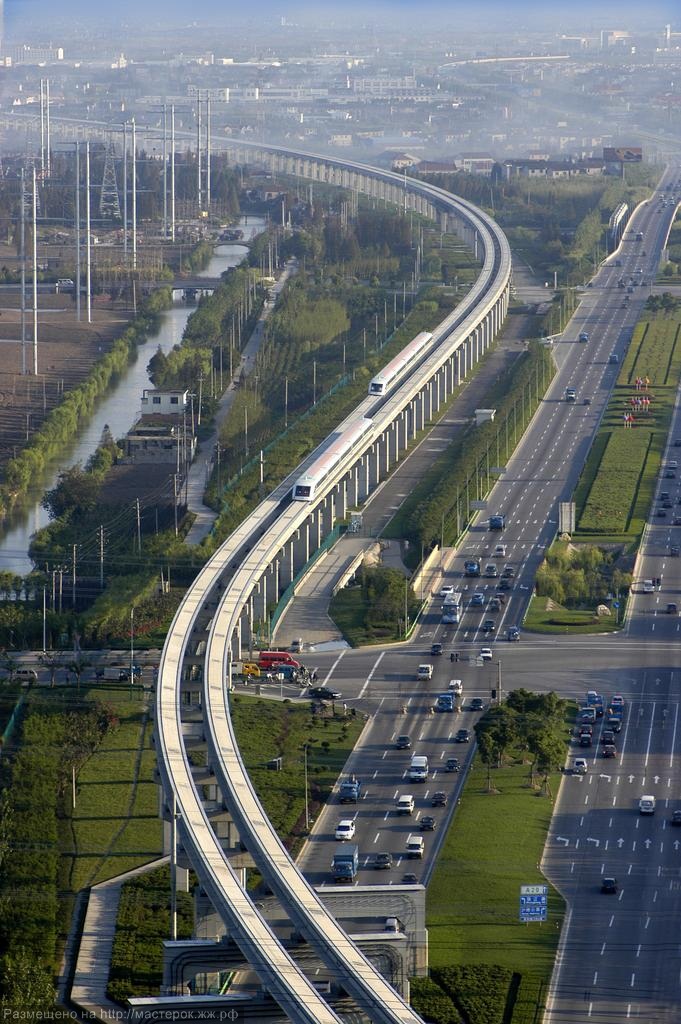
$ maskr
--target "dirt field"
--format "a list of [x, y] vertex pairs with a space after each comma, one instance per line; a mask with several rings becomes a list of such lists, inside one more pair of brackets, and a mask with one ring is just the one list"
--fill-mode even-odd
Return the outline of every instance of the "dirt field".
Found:
[[[38, 291], [38, 310], [37, 377], [34, 373], [33, 315], [30, 309], [25, 312], [25, 359], [27, 374], [22, 374], [20, 295], [18, 288], [0, 288], [0, 477], [4, 465], [40, 425], [47, 414], [61, 399], [62, 394], [69, 391], [83, 379], [96, 359], [110, 348], [113, 340], [123, 332], [132, 315], [126, 304], [112, 303], [107, 296], [97, 296], [92, 305], [92, 323], [87, 323], [85, 305], [83, 300], [80, 323], [76, 320], [75, 297], [71, 294], [57, 294], [53, 291]], [[16, 269], [15, 251], [4, 245], [0, 245], [0, 266]], [[33, 303], [30, 276], [27, 282], [27, 305]]]

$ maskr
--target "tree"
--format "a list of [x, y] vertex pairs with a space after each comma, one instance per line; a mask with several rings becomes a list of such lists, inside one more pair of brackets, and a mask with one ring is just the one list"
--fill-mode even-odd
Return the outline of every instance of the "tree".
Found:
[[81, 657], [76, 657], [66, 665], [67, 669], [76, 676], [77, 689], [80, 690], [81, 677], [83, 672], [91, 663], [87, 660]]
[[33, 954], [22, 946], [11, 952], [6, 953], [0, 962], [0, 1008], [4, 1017], [14, 1011], [18, 1011], [23, 1015], [33, 1016], [35, 1012], [53, 1010], [55, 991], [51, 973]]
[[80, 463], [59, 474], [57, 486], [46, 492], [43, 498], [42, 505], [50, 514], [52, 518], [56, 519], [69, 514], [85, 514], [93, 511], [97, 504], [101, 485], [99, 480], [94, 476], [85, 472]]
[[53, 652], [47, 652], [44, 654], [39, 656], [39, 661], [49, 670], [50, 676], [50, 687], [53, 688], [55, 684], [57, 670], [62, 664], [62, 662], [60, 654]]

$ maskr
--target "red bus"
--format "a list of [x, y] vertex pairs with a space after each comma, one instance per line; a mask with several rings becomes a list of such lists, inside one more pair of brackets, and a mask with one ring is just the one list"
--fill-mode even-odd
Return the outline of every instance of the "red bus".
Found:
[[299, 670], [301, 666], [300, 662], [293, 658], [291, 654], [287, 651], [266, 650], [258, 653], [258, 666], [262, 669], [267, 669], [277, 664], [286, 664], [291, 666]]

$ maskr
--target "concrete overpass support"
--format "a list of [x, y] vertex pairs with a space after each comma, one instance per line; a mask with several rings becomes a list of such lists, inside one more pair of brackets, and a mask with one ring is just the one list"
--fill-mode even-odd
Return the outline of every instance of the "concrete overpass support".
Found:
[[294, 541], [294, 575], [296, 575], [308, 561], [310, 556], [310, 518], [301, 526]]
[[326, 537], [332, 531], [336, 515], [336, 506], [337, 488], [334, 488], [326, 497], [321, 508], [322, 535], [322, 539]]
[[343, 519], [347, 516], [348, 498], [348, 486], [350, 473], [346, 475], [339, 483], [335, 491], [335, 515], [337, 519]]
[[321, 545], [323, 537], [323, 520], [324, 518], [322, 506], [318, 506], [312, 514], [312, 553], [317, 550]]
[[294, 543], [293, 538], [290, 538], [282, 549], [281, 558], [281, 578], [282, 588], [285, 589], [293, 582], [294, 576]]

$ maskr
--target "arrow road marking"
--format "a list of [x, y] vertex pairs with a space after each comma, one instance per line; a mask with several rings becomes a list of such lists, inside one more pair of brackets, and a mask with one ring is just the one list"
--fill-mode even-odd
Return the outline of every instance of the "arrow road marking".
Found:
[[557, 842], [564, 843], [566, 846], [569, 845], [570, 840], [568, 838], [560, 836], [555, 836]]
[[623, 838], [619, 838], [617, 841], [617, 844], [620, 849], [621, 849], [624, 843], [624, 839]]
[[597, 848], [600, 846], [600, 840], [591, 837], [587, 837], [587, 842], [590, 842], [595, 844]]

